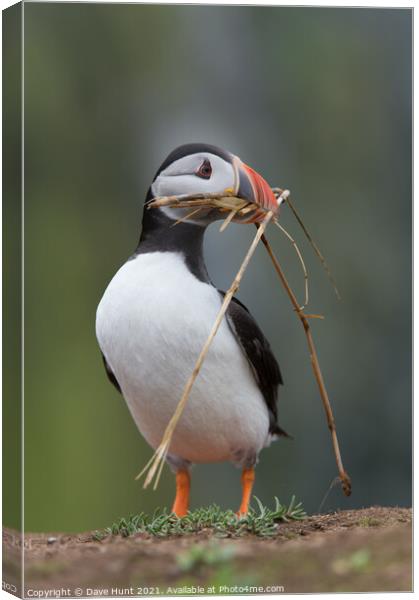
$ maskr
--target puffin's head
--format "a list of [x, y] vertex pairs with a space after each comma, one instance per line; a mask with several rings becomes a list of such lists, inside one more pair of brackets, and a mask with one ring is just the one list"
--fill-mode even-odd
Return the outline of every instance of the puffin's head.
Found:
[[[278, 205], [270, 186], [260, 175], [244, 163], [236, 156], [217, 147], [202, 143], [194, 143], [180, 146], [170, 153], [157, 172], [153, 181], [149, 194], [154, 197], [208, 193], [221, 194], [231, 192], [238, 197], [268, 209], [276, 210]], [[214, 220], [226, 217], [216, 210], [206, 209], [186, 220], [196, 224], [206, 225]], [[159, 208], [170, 218], [176, 220], [185, 216], [192, 209], [165, 208]]]

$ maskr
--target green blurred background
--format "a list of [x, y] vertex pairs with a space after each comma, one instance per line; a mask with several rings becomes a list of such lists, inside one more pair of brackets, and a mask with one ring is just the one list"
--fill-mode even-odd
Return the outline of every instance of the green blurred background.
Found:
[[[271, 184], [287, 187], [335, 273], [343, 298], [339, 303], [290, 213], [284, 208], [281, 221], [300, 241], [309, 270], [311, 286], [310, 312], [325, 314], [326, 321], [312, 323], [324, 374], [334, 408], [345, 464], [353, 479], [353, 496], [345, 500], [338, 486], [330, 493], [323, 510], [371, 505], [411, 504], [411, 12], [407, 10], [120, 5], [28, 3], [25, 7], [25, 521], [26, 530], [82, 530], [108, 526], [116, 517], [172, 504], [173, 475], [166, 469], [158, 491], [145, 490], [133, 479], [152, 453], [135, 428], [124, 402], [106, 378], [95, 337], [95, 310], [105, 288], [117, 269], [135, 249], [140, 230], [143, 199], [155, 171], [168, 152], [184, 142], [203, 141], [229, 149], [263, 174]], [[286, 380], [280, 395], [280, 422], [295, 438], [280, 441], [262, 453], [254, 493], [268, 505], [276, 494], [284, 503], [295, 493], [310, 513], [317, 510], [336, 472], [329, 435], [302, 330], [264, 252], [260, 247], [238, 295], [250, 308], [271, 341]], [[234, 225], [221, 236], [216, 225], [206, 235], [206, 255], [211, 276], [218, 286], [226, 289], [253, 235], [253, 229]], [[194, 468], [192, 507], [214, 502], [236, 509], [240, 495], [239, 472], [227, 464]], [[300, 298], [304, 283], [293, 249], [276, 229], [269, 236]]]

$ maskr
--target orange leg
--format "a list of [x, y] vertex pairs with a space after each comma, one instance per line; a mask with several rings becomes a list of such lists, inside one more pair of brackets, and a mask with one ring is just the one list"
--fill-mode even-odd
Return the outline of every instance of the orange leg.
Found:
[[191, 479], [189, 471], [185, 470], [179, 470], [176, 474], [176, 495], [174, 503], [172, 509], [172, 511], [176, 516], [181, 517], [185, 516], [187, 514], [189, 506], [189, 500]]
[[241, 505], [237, 514], [240, 515], [238, 516], [247, 514], [249, 506], [252, 490], [255, 478], [255, 472], [254, 468], [245, 468], [242, 472], [241, 480], [242, 486], [242, 500]]

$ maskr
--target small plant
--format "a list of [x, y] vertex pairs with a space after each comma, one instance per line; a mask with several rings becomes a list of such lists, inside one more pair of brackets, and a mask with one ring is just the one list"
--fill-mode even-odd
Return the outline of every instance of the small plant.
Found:
[[278, 527], [278, 523], [303, 519], [306, 515], [301, 503], [296, 503], [294, 495], [289, 505], [282, 505], [275, 496], [275, 506], [273, 510], [264, 506], [259, 499], [255, 497], [257, 509], [251, 508], [247, 515], [238, 517], [232, 510], [223, 511], [219, 506], [214, 504], [206, 508], [200, 508], [188, 513], [185, 517], [179, 518], [165, 509], [157, 509], [150, 517], [143, 512], [139, 514], [120, 519], [111, 526], [103, 530], [94, 532], [92, 536], [93, 540], [100, 541], [110, 535], [119, 535], [126, 537], [139, 533], [144, 533], [158, 537], [177, 536], [186, 535], [200, 532], [204, 529], [212, 529], [216, 537], [239, 537], [247, 534], [251, 534], [261, 537], [270, 537], [276, 534]]

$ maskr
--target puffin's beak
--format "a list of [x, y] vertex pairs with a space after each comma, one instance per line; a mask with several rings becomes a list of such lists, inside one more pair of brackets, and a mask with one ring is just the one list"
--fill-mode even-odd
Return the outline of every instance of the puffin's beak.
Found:
[[250, 167], [241, 161], [238, 157], [234, 157], [233, 164], [236, 177], [236, 187], [235, 191], [238, 197], [260, 206], [265, 211], [272, 211], [277, 214], [279, 208], [277, 200], [270, 186], [262, 176]]

